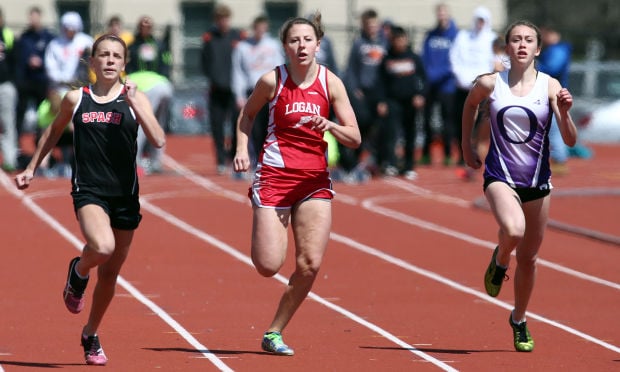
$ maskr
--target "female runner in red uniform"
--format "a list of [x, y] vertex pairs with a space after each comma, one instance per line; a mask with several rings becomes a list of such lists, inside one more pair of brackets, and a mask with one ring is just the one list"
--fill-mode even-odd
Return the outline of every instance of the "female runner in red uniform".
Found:
[[[274, 69], [261, 77], [238, 118], [237, 127], [238, 139], [234, 167], [235, 172], [244, 172], [249, 170], [248, 140], [254, 117], [265, 104], [269, 104], [269, 119], [268, 132], [258, 162], [254, 179], [249, 192], [253, 207], [252, 258], [257, 271], [265, 277], [273, 276], [282, 268], [287, 252], [287, 229], [291, 223], [295, 244], [296, 268], [280, 301], [273, 320], [263, 337], [261, 349], [279, 355], [293, 355], [294, 351], [283, 342], [281, 333], [309, 292], [319, 270], [329, 237], [331, 226], [331, 201], [333, 194], [327, 166], [327, 144], [322, 138], [328, 130], [341, 144], [356, 149], [362, 141], [355, 115], [341, 80], [329, 70], [316, 62], [315, 55], [318, 50], [323, 32], [320, 22], [321, 15], [317, 13], [313, 22], [303, 18], [292, 18], [282, 26], [280, 37], [289, 62]], [[334, 110], [338, 123], [328, 120], [330, 107]]]

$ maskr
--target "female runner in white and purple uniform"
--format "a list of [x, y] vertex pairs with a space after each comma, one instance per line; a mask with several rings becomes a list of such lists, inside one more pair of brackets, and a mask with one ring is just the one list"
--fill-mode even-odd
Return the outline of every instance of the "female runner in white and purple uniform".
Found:
[[530, 352], [535, 346], [526, 324], [526, 310], [535, 282], [536, 260], [547, 223], [550, 203], [551, 175], [549, 160], [549, 133], [552, 115], [556, 116], [562, 138], [567, 145], [572, 146], [576, 141], [576, 128], [569, 113], [572, 103], [572, 95], [555, 79], [535, 69], [535, 59], [541, 51], [541, 34], [536, 26], [526, 21], [518, 21], [509, 26], [505, 37], [507, 54], [510, 58], [511, 69], [502, 72], [487, 74], [478, 77], [466, 100], [462, 120], [463, 135], [462, 144], [464, 159], [468, 166], [476, 169], [482, 166], [476, 149], [472, 146], [471, 135], [478, 104], [488, 99], [491, 132], [490, 147], [485, 160], [484, 183], [484, 192], [499, 227], [499, 241], [485, 274], [484, 280], [487, 293], [494, 297], [499, 294], [510, 260], [512, 251], [516, 250], [517, 263], [514, 281], [515, 305], [508, 320], [513, 330], [514, 346], [517, 351]]

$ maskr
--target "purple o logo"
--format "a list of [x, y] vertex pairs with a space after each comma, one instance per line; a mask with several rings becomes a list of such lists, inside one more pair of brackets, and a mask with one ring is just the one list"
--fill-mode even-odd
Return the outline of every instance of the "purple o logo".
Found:
[[[507, 106], [501, 109], [497, 114], [497, 122], [498, 128], [502, 137], [507, 141], [514, 144], [523, 144], [528, 142], [532, 140], [535, 135], [537, 127], [537, 120], [536, 116], [532, 111], [525, 107], [521, 106], [514, 105], [512, 106]], [[513, 108], [520, 109], [524, 111], [528, 117], [530, 123], [528, 136], [524, 140], [514, 139], [509, 136], [504, 125], [503, 118], [506, 111]]]

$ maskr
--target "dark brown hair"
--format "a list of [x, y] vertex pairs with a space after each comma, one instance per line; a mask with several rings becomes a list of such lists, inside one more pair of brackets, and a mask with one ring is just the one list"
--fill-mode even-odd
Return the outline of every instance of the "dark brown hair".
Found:
[[323, 27], [321, 23], [322, 14], [318, 11], [314, 13], [312, 20], [305, 18], [299, 17], [291, 18], [284, 23], [280, 30], [280, 39], [283, 44], [286, 42], [286, 38], [290, 29], [294, 25], [302, 24], [303, 25], [310, 25], [313, 29], [317, 40], [321, 40], [324, 34]]
[[509, 38], [510, 34], [515, 27], [520, 26], [524, 26], [528, 27], [532, 29], [536, 32], [536, 36], [539, 48], [542, 44], [542, 39], [541, 32], [538, 26], [537, 26], [533, 23], [527, 20], [520, 20], [514, 22], [508, 26], [505, 32], [504, 41], [505, 39], [506, 44], [509, 44]]
[[362, 21], [365, 21], [369, 19], [374, 19], [378, 18], [378, 14], [376, 10], [373, 8], [369, 8], [362, 12], [361, 16], [360, 17]]

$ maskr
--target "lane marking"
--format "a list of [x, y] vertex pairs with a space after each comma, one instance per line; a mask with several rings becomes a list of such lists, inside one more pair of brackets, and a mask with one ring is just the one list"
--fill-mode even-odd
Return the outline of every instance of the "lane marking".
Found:
[[383, 182], [411, 193], [424, 198], [431, 200], [454, 205], [465, 208], [471, 207], [471, 202], [467, 200], [455, 197], [429, 190], [396, 178], [391, 177], [389, 178], [384, 178]]
[[[140, 202], [144, 209], [185, 232], [226, 253], [247, 265], [254, 268], [251, 258], [224, 242], [182, 220], [174, 215], [150, 203], [146, 198], [142, 198]], [[310, 292], [307, 297], [344, 316], [369, 329], [405, 349], [445, 371], [457, 371], [456, 369], [408, 344], [384, 329], [366, 320], [350, 311], [331, 302], [325, 299], [313, 292]], [[281, 274], [277, 274], [272, 277], [283, 284], [288, 284], [288, 279]]]
[[[338, 234], [332, 233], [330, 237], [334, 240], [360, 251], [407, 270], [441, 283], [461, 292], [467, 293], [484, 301], [489, 302], [508, 310], [512, 310], [514, 305], [494, 298], [489, 296], [485, 293], [463, 285], [457, 282], [442, 276], [434, 272], [418, 267], [403, 260], [385, 253], [377, 249], [356, 241], [350, 238]], [[535, 313], [527, 311], [527, 317], [534, 319], [565, 331], [569, 333], [601, 346], [607, 349], [620, 354], [620, 348], [597, 338]]]
[[[612, 245], [620, 246], [620, 236], [613, 235], [600, 231], [562, 222], [554, 219], [548, 219], [548, 226], [554, 229], [586, 237], [604, 242]], [[610, 190], [578, 189], [576, 190], [563, 190], [563, 194], [557, 191], [558, 195], [552, 194], [552, 201], [554, 200], [553, 196], [559, 197], [570, 196], [594, 197], [603, 195], [610, 196], [617, 196], [616, 190]], [[485, 197], [479, 197], [474, 202], [473, 206], [481, 210], [490, 211], [490, 208]], [[606, 194], [602, 194], [602, 192], [606, 192]]]
[[[172, 328], [199, 352], [221, 371], [234, 371], [210, 351], [195, 338], [179, 323], [154, 302], [149, 299], [144, 295], [140, 291], [119, 275], [117, 281], [117, 283], [134, 297], [148, 308]], [[40, 219], [46, 223], [55, 231], [72, 244], [77, 250], [81, 251], [83, 247], [84, 243], [67, 229], [57, 220], [50, 215], [26, 194], [22, 191], [18, 190], [13, 182], [4, 172], [0, 172], [0, 181], [5, 189], [18, 199], [32, 212]]]
[[[428, 361], [439, 367], [445, 371], [456, 371], [456, 369], [408, 344], [381, 328], [367, 321], [353, 313], [321, 297], [313, 292], [309, 292], [308, 297], [366, 327], [388, 339], [394, 343], [410, 351], [423, 359]], [[152, 213], [158, 215], [163, 218], [168, 222], [174, 224], [181, 229], [199, 238], [225, 252], [253, 268], [255, 268], [250, 258], [227, 244], [192, 226], [160, 208], [153, 205], [145, 199], [141, 204]], [[238, 202], [250, 205], [248, 197], [232, 191], [226, 190], [210, 180], [198, 175], [179, 163], [171, 157], [164, 153], [162, 160], [166, 166], [173, 168], [178, 173], [183, 175], [195, 183], [204, 187], [208, 190], [224, 196]], [[284, 284], [288, 284], [288, 279], [280, 274], [276, 274], [273, 278]]]
[[[381, 215], [428, 230], [452, 237], [482, 247], [493, 250], [497, 244], [487, 240], [477, 238], [471, 235], [454, 230], [384, 207], [374, 204], [372, 200], [392, 200], [402, 200], [402, 195], [372, 197], [359, 201], [352, 197], [338, 192], [335, 201], [345, 200], [345, 204], [356, 206], [361, 204], [367, 210], [373, 213]], [[212, 192], [228, 197], [232, 200], [250, 205], [247, 196], [225, 189], [210, 180], [195, 173], [166, 154], [161, 157], [163, 163], [197, 184]], [[606, 286], [620, 291], [620, 284], [575, 270], [538, 257], [537, 263], [541, 266], [587, 281]], [[444, 196], [435, 199], [436, 194], [431, 191], [416, 186], [414, 187], [405, 187], [408, 191], [436, 200], [450, 203], [461, 207], [466, 201], [462, 199]], [[403, 180], [399, 182], [408, 185]]]
[[[467, 287], [433, 272], [412, 265], [401, 259], [386, 254], [377, 249], [365, 245], [347, 237], [331, 232], [330, 238], [366, 253], [371, 254], [386, 261], [437, 281], [462, 292], [467, 293], [503, 308], [511, 310], [514, 306], [507, 303], [488, 296], [487, 294]], [[489, 248], [495, 248], [495, 243], [484, 240], [422, 220], [385, 208], [372, 206], [381, 210], [387, 216], [397, 216], [405, 221], [410, 221], [415, 225], [432, 231], [441, 233], [482, 246]], [[527, 312], [528, 316], [577, 336], [620, 354], [620, 348], [604, 341], [535, 313]], [[539, 259], [538, 262], [546, 266], [573, 276], [586, 280], [620, 289], [620, 285], [598, 278]], [[204, 178], [195, 174], [177, 162], [168, 155], [164, 155], [162, 160], [166, 165], [180, 171], [192, 173], [192, 181], [195, 177]], [[221, 188], [209, 180], [205, 179], [211, 187]], [[361, 203], [368, 210], [368, 199]], [[236, 196], [233, 200], [239, 200]], [[246, 202], [247, 198], [243, 197]]]
[[[361, 204], [363, 208], [372, 212], [378, 214], [394, 219], [400, 222], [445, 235], [464, 241], [471, 244], [485, 247], [491, 250], [495, 248], [498, 243], [477, 238], [465, 233], [460, 232], [431, 222], [426, 221], [392, 209], [380, 206], [376, 201], [382, 202], [386, 195], [381, 197], [367, 198]], [[602, 285], [613, 289], [620, 290], [620, 284], [581, 272], [552, 262], [538, 257], [537, 264], [566, 274], [580, 279]]]
[[[385, 178], [383, 182], [404, 190], [423, 198], [454, 205], [465, 208], [475, 207], [483, 210], [490, 211], [488, 204], [485, 197], [481, 196], [475, 199], [473, 203], [463, 199], [453, 197], [448, 195], [425, 189], [402, 180], [394, 178]], [[599, 231], [575, 225], [569, 224], [550, 218], [548, 221], [548, 227], [578, 235], [594, 239], [611, 244], [620, 246], [620, 236], [616, 236]], [[582, 196], [615, 196], [620, 195], [620, 188], [579, 188], [577, 189], [568, 189], [554, 190], [552, 194], [552, 200], [559, 197]]]

